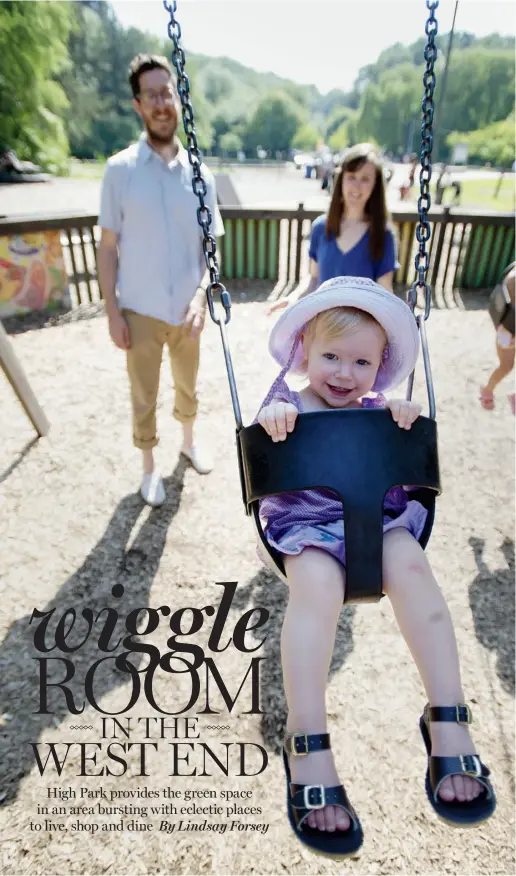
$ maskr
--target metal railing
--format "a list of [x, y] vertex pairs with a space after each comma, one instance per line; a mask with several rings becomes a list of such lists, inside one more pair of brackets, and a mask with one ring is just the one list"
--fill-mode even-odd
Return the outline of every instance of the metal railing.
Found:
[[[296, 283], [308, 272], [308, 243], [311, 225], [321, 211], [306, 211], [301, 203], [297, 209], [256, 209], [240, 207], [221, 207], [226, 232], [220, 243], [222, 280], [247, 279], [261, 279], [282, 283], [286, 286]], [[428, 214], [432, 230], [430, 245], [429, 281], [431, 286], [442, 291], [490, 288], [496, 283], [504, 267], [514, 259], [514, 213], [465, 212], [436, 207]], [[76, 305], [100, 300], [97, 278], [96, 252], [100, 234], [96, 214], [74, 214], [48, 216], [0, 218], [0, 237], [60, 229], [72, 303]], [[392, 213], [392, 222], [397, 235], [399, 267], [395, 276], [396, 285], [403, 288], [411, 284], [414, 277], [414, 259], [417, 247], [415, 235], [417, 213], [412, 209], [398, 210]]]

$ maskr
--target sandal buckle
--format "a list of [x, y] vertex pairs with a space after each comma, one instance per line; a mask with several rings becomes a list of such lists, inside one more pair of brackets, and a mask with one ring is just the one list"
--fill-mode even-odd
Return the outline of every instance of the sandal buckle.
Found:
[[[305, 785], [303, 791], [303, 795], [304, 807], [307, 809], [321, 809], [326, 806], [325, 789], [323, 785]], [[312, 791], [316, 793], [316, 801], [312, 802], [311, 795]]]
[[[308, 734], [304, 733], [294, 733], [290, 738], [290, 753], [294, 756], [307, 756], [309, 753]], [[296, 745], [296, 740], [302, 740], [303, 748], [299, 750]]]
[[462, 770], [465, 774], [477, 778], [482, 777], [482, 766], [478, 755], [459, 755]]
[[464, 725], [468, 725], [472, 723], [472, 714], [469, 705], [465, 704], [460, 704], [456, 706], [456, 720], [457, 724]]

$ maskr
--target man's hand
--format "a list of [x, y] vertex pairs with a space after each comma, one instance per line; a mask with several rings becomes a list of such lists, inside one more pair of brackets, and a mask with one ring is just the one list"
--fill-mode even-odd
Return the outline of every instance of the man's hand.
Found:
[[386, 402], [386, 408], [390, 410], [393, 418], [399, 427], [409, 430], [413, 422], [418, 418], [421, 413], [422, 409], [421, 405], [411, 401], [391, 399]]
[[204, 327], [206, 311], [206, 298], [198, 294], [192, 299], [186, 313], [183, 324], [183, 332], [194, 338], [198, 337], [202, 331]]
[[118, 310], [109, 316], [108, 321], [110, 336], [113, 342], [119, 349], [128, 350], [131, 345], [130, 333], [128, 323]]
[[293, 431], [298, 414], [296, 407], [292, 404], [278, 401], [274, 401], [260, 410], [257, 420], [274, 442], [280, 441], [284, 441], [289, 433]]

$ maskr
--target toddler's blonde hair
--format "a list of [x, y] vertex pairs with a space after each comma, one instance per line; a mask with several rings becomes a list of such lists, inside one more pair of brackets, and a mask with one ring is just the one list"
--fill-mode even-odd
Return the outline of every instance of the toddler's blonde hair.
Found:
[[[323, 311], [310, 320], [303, 329], [303, 336], [308, 345], [312, 343], [317, 335], [322, 336], [329, 340], [335, 339], [341, 335], [353, 332], [363, 325], [377, 325], [384, 333], [386, 345], [387, 341], [383, 327], [371, 314], [358, 308], [346, 306], [341, 306]], [[306, 371], [306, 361], [302, 369]]]

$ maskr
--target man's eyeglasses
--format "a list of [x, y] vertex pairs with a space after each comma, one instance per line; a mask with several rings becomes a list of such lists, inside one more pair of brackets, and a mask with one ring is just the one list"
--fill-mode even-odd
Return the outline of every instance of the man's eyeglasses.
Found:
[[157, 105], [162, 102], [165, 103], [173, 103], [175, 99], [175, 92], [172, 86], [167, 87], [158, 91], [151, 89], [146, 90], [141, 92], [138, 99], [142, 102], [153, 105]]

